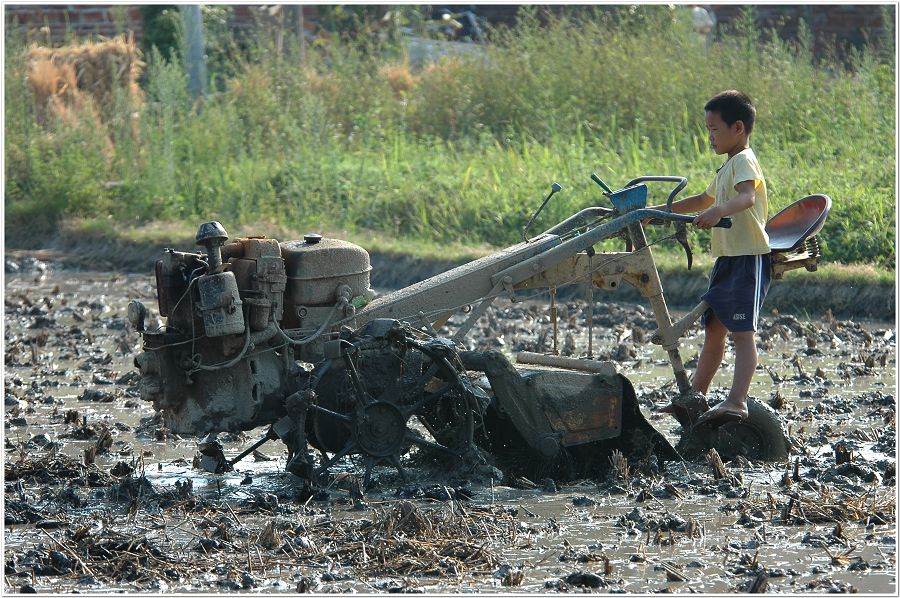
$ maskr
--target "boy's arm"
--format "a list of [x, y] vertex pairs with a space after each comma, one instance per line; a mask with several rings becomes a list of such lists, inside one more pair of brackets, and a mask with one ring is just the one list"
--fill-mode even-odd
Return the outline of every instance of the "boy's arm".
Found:
[[[702, 193], [679, 200], [672, 203], [672, 212], [682, 214], [697, 212], [710, 207], [714, 202], [714, 198], [709, 196], [702, 192]], [[652, 209], [661, 210], [666, 211], [666, 204], [649, 207]]]
[[721, 218], [729, 216], [747, 209], [753, 206], [755, 202], [755, 190], [756, 186], [754, 180], [747, 180], [737, 184], [735, 188], [738, 192], [737, 196], [721, 205], [710, 208], [704, 211], [694, 219], [693, 224], [699, 228], [710, 228], [719, 222]]

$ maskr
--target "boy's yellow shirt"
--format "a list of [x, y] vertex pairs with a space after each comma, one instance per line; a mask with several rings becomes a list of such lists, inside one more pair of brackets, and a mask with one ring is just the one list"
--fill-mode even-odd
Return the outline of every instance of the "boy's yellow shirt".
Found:
[[721, 206], [737, 196], [736, 184], [751, 180], [755, 182], [755, 204], [747, 209], [731, 215], [732, 223], [731, 229], [712, 228], [711, 252], [713, 257], [752, 255], [762, 255], [770, 252], [768, 236], [765, 231], [768, 211], [766, 184], [756, 156], [751, 148], [746, 148], [728, 160], [718, 172], [704, 193], [715, 198], [715, 206]]

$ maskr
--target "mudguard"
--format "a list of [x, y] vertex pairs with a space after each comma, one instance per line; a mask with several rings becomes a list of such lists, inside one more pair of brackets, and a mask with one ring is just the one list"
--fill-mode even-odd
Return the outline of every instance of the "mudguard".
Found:
[[484, 372], [494, 398], [484, 422], [484, 441], [492, 452], [517, 453], [522, 460], [527, 461], [528, 455], [540, 462], [566, 464], [567, 469], [575, 467], [585, 475], [607, 465], [607, 456], [615, 449], [637, 461], [653, 454], [660, 460], [674, 460], [680, 457], [667, 440], [649, 424], [640, 412], [633, 387], [628, 379], [620, 374], [609, 375], [553, 369], [518, 369], [501, 353], [494, 351], [481, 352], [461, 352], [460, 357], [467, 370]]

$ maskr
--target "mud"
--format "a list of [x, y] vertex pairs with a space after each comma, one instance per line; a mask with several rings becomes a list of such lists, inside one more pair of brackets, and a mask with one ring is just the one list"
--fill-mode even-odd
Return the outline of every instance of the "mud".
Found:
[[[896, 592], [896, 341], [892, 323], [823, 317], [812, 321], [785, 314], [763, 317], [759, 339], [760, 365], [750, 394], [780, 410], [796, 449], [789, 463], [727, 462], [720, 472], [706, 462], [620, 462], [601, 478], [569, 482], [498, 475], [484, 480], [457, 479], [422, 455], [410, 455], [411, 483], [402, 484], [393, 468], [376, 468], [374, 487], [362, 493], [358, 467], [349, 462], [327, 488], [308, 488], [283, 471], [286, 456], [281, 445], [269, 442], [226, 474], [214, 475], [195, 468], [198, 438], [182, 438], [162, 428], [151, 408], [139, 399], [132, 362], [141, 340], [124, 321], [127, 301], [141, 299], [156, 313], [151, 276], [63, 271], [26, 257], [5, 278], [4, 530], [5, 591], [10, 592], [393, 592], [541, 591], [546, 592]], [[609, 302], [610, 295], [595, 293], [593, 355], [614, 360], [638, 389], [644, 415], [674, 443], [681, 432], [673, 418], [652, 412], [671, 393], [671, 374], [662, 351], [648, 342], [655, 325], [649, 310], [637, 304]], [[497, 303], [476, 326], [472, 347], [546, 352], [553, 340], [545, 302]], [[573, 298], [560, 305], [560, 350], [582, 357], [587, 350], [584, 302]], [[265, 432], [219, 436], [228, 456], [237, 454]], [[695, 328], [681, 351], [691, 368], [702, 340]], [[731, 381], [728, 365], [713, 384], [720, 389]]]

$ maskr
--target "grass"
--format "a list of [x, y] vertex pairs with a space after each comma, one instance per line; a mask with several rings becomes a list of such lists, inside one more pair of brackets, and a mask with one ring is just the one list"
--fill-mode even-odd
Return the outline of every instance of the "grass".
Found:
[[[6, 39], [6, 231], [9, 239], [26, 225], [34, 232], [53, 232], [62, 220], [106, 218], [115, 227], [131, 230], [153, 223], [221, 221], [229, 231], [258, 230], [257, 223], [272, 222], [291, 230], [341, 231], [354, 238], [418, 253], [467, 255], [467, 248], [511, 245], [555, 180], [564, 187], [534, 225], [540, 231], [581, 208], [607, 202], [588, 177], [593, 170], [614, 187], [644, 173], [687, 175], [687, 194], [702, 191], [721, 162], [707, 147], [701, 106], [722, 88], [741, 87], [755, 99], [760, 112], [752, 142], [767, 176], [771, 213], [804, 195], [826, 192], [835, 202], [822, 236], [826, 259], [892, 269], [895, 257], [895, 67], [890, 35], [850, 54], [846, 60], [813, 57], [807, 37], [794, 44], [764, 39], [747, 21], [709, 47], [690, 30], [689, 12], [646, 6], [636, 14], [660, 19], [652, 29], [601, 12], [581, 11], [577, 20], [562, 18], [542, 27], [528, 13], [515, 29], [493, 32], [492, 42], [482, 54], [444, 60], [418, 71], [410, 69], [399, 47], [374, 43], [322, 43], [306, 49], [304, 63], [290, 46], [282, 55], [266, 50], [267, 36], [261, 35], [243, 56], [216, 57], [223, 71], [209, 73], [215, 89], [201, 105], [190, 101], [181, 60], [150, 53], [138, 135], [125, 111], [104, 128], [89, 119], [38, 125], [25, 79], [20, 40]], [[690, 232], [696, 253], [702, 253], [706, 233]], [[664, 200], [668, 188], [652, 186], [651, 201]]]

